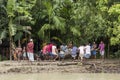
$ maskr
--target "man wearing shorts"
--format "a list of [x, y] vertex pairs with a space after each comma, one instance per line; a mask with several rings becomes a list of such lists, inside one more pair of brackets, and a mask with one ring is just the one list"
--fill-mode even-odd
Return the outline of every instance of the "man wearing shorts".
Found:
[[96, 59], [96, 55], [97, 51], [96, 53], [97, 48], [97, 44], [94, 42], [93, 42], [91, 51], [92, 53], [93, 58]]
[[77, 55], [78, 49], [76, 46], [73, 46], [72, 50], [71, 55], [73, 59], [74, 60], [75, 60]]
[[65, 52], [67, 48], [67, 47], [64, 42], [60, 47], [59, 58], [60, 61], [61, 57], [63, 61], [65, 57]]
[[89, 44], [86, 44], [85, 49], [85, 53], [84, 57], [86, 58], [90, 58], [91, 54], [91, 49]]
[[51, 55], [53, 58], [55, 62], [58, 57], [58, 53], [57, 55], [58, 51], [55, 43], [53, 43], [52, 48], [52, 54]]

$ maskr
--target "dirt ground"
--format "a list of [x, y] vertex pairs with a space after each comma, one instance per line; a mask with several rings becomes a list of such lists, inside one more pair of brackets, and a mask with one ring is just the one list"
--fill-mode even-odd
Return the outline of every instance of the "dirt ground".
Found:
[[30, 62], [26, 61], [19, 61], [21, 62], [15, 61], [4, 61], [0, 62], [0, 74], [18, 73], [26, 73], [24, 74], [33, 73], [37, 73], [52, 72], [60, 72], [75, 73], [120, 73], [120, 60], [106, 60], [102, 61], [98, 59], [99, 60], [87, 60], [83, 62], [77, 61], [66, 60], [64, 61], [55, 61], [57, 62], [51, 61], [38, 61], [32, 62], [32, 65]]

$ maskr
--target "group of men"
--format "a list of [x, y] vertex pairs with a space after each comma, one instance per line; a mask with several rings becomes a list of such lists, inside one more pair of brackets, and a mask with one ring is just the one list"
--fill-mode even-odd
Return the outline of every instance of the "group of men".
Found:
[[99, 52], [102, 60], [103, 59], [104, 59], [105, 48], [105, 44], [103, 42], [102, 40], [97, 48], [97, 45], [94, 41], [93, 44], [89, 45], [91, 44], [86, 44], [86, 46], [82, 45], [78, 48], [79, 50], [79, 56], [81, 59], [82, 62], [83, 58], [90, 58], [91, 56], [95, 59], [96, 59], [96, 55], [99, 50]]
[[[74, 43], [69, 43], [68, 45], [62, 44], [61, 46], [57, 47], [58, 46], [54, 43], [52, 43], [44, 44], [42, 49], [41, 51], [41, 55], [42, 55], [44, 59], [48, 60], [52, 60], [56, 61], [58, 59], [63, 59], [66, 57], [64, 56], [70, 55], [74, 61], [77, 57], [78, 55], [78, 59], [82, 61], [85, 59], [87, 59], [91, 57], [92, 55], [95, 59], [96, 58], [96, 54], [98, 50], [100, 54], [102, 59], [104, 59], [105, 47], [105, 45], [102, 40], [99, 45], [98, 47], [97, 45], [94, 41], [92, 45], [91, 46], [88, 42], [86, 45], [82, 44], [78, 47], [74, 45], [72, 44]], [[23, 49], [19, 47], [15, 49], [15, 53], [13, 53], [17, 55], [17, 58], [14, 54], [14, 59], [16, 59], [20, 60], [21, 55], [22, 55], [24, 60], [25, 58], [26, 60], [27, 56], [29, 61], [34, 61], [35, 54], [34, 53], [34, 46], [33, 39], [30, 39], [27, 45], [28, 46], [24, 46]], [[37, 57], [40, 58], [40, 56]]]
[[71, 43], [70, 43], [67, 45], [63, 44], [59, 47], [57, 49], [57, 46], [53, 43], [46, 44], [43, 46], [42, 53], [43, 54], [45, 59], [48, 59], [49, 58], [50, 60], [51, 56], [54, 61], [55, 61], [55, 60], [60, 58], [64, 59], [66, 55], [71, 55], [71, 57], [75, 60], [78, 55], [78, 60], [79, 58], [82, 62], [84, 60], [82, 59], [87, 59], [91, 57], [92, 55], [95, 59], [96, 58], [96, 54], [98, 50], [99, 52], [102, 60], [103, 58], [104, 60], [105, 45], [103, 42], [102, 40], [99, 45], [98, 47], [97, 45], [94, 41], [92, 45], [91, 46], [88, 42], [86, 45], [82, 44], [78, 47], [74, 45]]

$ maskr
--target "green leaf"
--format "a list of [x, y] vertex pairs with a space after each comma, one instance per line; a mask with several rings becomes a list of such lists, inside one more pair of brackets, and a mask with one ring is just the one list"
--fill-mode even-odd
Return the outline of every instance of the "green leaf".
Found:
[[3, 39], [7, 37], [7, 30], [5, 28], [0, 34], [0, 39]]
[[7, 13], [9, 17], [14, 17], [14, 12], [15, 8], [16, 4], [15, 6], [16, 2], [16, 0], [8, 0], [7, 3]]
[[74, 27], [70, 27], [70, 29], [73, 34], [73, 35], [78, 36], [80, 36], [80, 30]]
[[9, 31], [11, 36], [14, 36], [16, 34], [17, 30], [17, 28], [13, 25], [15, 24], [9, 24]]
[[23, 35], [23, 33], [22, 32], [18, 32], [14, 37], [14, 41], [20, 40]]

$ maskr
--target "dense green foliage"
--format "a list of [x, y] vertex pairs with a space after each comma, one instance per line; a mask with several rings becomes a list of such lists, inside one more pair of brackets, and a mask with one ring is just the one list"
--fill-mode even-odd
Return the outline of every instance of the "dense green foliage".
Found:
[[[9, 36], [9, 37], [13, 42], [18, 40], [21, 39], [24, 34], [22, 33], [27, 33], [31, 35], [29, 36], [38, 39], [38, 38], [44, 41], [50, 41], [51, 38], [59, 39], [59, 41], [67, 43], [67, 42], [72, 41], [76, 44], [78, 45], [81, 43], [97, 41], [98, 42], [101, 40], [103, 40], [107, 46], [108, 45], [110, 44], [110, 47], [114, 48], [114, 46], [118, 46], [117, 49], [118, 51], [120, 48], [120, 1], [118, 0], [0, 0], [0, 39], [4, 39], [8, 37], [5, 36]], [[32, 27], [32, 31], [29, 31], [30, 27]]]

